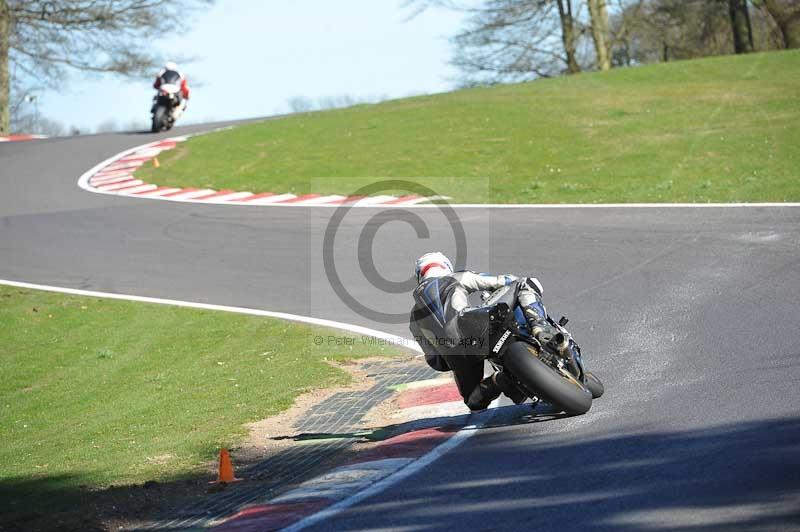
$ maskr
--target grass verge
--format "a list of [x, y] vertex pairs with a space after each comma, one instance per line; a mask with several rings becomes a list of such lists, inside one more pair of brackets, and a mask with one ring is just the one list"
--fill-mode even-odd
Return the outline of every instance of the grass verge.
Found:
[[144, 180], [162, 185], [296, 193], [349, 193], [370, 182], [384, 178], [410, 178], [460, 202], [538, 203], [796, 201], [800, 200], [800, 50], [713, 58], [622, 69], [406, 99], [333, 111], [302, 114], [246, 126], [193, 139], [161, 157], [161, 168], [146, 167], [136, 174]]
[[243, 424], [268, 417], [289, 407], [295, 397], [306, 390], [346, 383], [350, 376], [326, 362], [388, 353], [388, 348], [360, 345], [315, 347], [313, 336], [339, 334], [333, 331], [259, 317], [58, 294], [0, 286], [0, 431], [4, 443], [0, 449], [0, 489], [4, 501], [1, 522], [24, 522], [24, 516], [81, 504], [81, 491], [153, 481], [164, 482], [194, 474], [205, 474], [204, 465], [213, 460], [221, 446], [234, 447], [247, 436]]

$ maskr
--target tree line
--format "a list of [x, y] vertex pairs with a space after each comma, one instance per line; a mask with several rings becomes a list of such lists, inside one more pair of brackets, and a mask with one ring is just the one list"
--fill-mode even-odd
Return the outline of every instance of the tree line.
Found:
[[[417, 13], [434, 6], [462, 11], [467, 15], [465, 28], [452, 38], [456, 48], [453, 63], [462, 71], [462, 85], [515, 81], [630, 65], [714, 55], [800, 47], [800, 0], [404, 0], [404, 5]], [[188, 29], [186, 21], [194, 10], [211, 4], [214, 0], [0, 0], [0, 135], [9, 134], [11, 114], [21, 118], [25, 96], [44, 88], [60, 88], [71, 71], [98, 72], [130, 77], [149, 76], [165, 58], [153, 41]]]
[[614, 67], [694, 58], [706, 56], [800, 47], [800, 2], [795, 0], [431, 0], [406, 0], [404, 5], [413, 9], [413, 16], [433, 6], [462, 11], [466, 16], [465, 27], [452, 38], [455, 50], [453, 61], [462, 74], [461, 83], [466, 86], [480, 84], [521, 80], [575, 73], [591, 69], [608, 70]]
[[191, 13], [198, 8], [211, 4], [214, 0], [0, 0], [0, 135], [9, 134], [11, 112], [20, 110], [25, 95], [43, 88], [59, 88], [71, 71], [106, 73], [127, 77], [150, 76], [163, 61], [169, 58], [154, 43], [159, 39], [188, 29], [186, 23]]

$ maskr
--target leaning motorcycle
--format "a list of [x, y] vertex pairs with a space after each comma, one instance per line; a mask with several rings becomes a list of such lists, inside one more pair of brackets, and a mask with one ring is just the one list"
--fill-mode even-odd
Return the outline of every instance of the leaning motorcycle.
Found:
[[151, 109], [152, 121], [151, 131], [155, 133], [168, 130], [172, 128], [176, 119], [181, 101], [179, 96], [180, 92], [180, 85], [176, 83], [164, 83], [159, 87], [158, 91], [153, 100], [153, 104]]
[[484, 294], [482, 307], [488, 315], [486, 335], [491, 350], [487, 358], [496, 370], [502, 369], [510, 376], [519, 388], [535, 401], [542, 400], [551, 404], [556, 409], [571, 415], [585, 414], [591, 407], [592, 400], [601, 396], [605, 389], [599, 378], [585, 370], [580, 348], [565, 328], [568, 321], [564, 316], [556, 323], [548, 315], [546, 319], [555, 333], [547, 341], [541, 342], [532, 335], [522, 309], [518, 302], [519, 282], [514, 282], [491, 293]]

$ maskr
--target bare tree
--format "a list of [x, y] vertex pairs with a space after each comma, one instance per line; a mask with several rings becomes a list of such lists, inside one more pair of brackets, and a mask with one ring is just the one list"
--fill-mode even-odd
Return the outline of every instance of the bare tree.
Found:
[[9, 65], [13, 66], [16, 73], [44, 84], [52, 85], [63, 80], [70, 70], [114, 74], [124, 76], [139, 76], [153, 70], [163, 58], [158, 56], [163, 52], [153, 46], [154, 39], [186, 29], [185, 22], [189, 13], [202, 6], [209, 5], [212, 0], [0, 0], [0, 134], [9, 131], [9, 96], [10, 86]]
[[294, 113], [300, 113], [307, 112], [311, 111], [315, 109], [315, 105], [313, 101], [303, 96], [293, 96], [287, 100], [287, 103], [291, 112]]
[[571, 61], [574, 70], [577, 64], [574, 54], [574, 48], [570, 48], [571, 58], [567, 57], [563, 44], [562, 29], [557, 13], [557, 2], [542, 0], [489, 0], [481, 10], [474, 11], [468, 16], [466, 29], [453, 38], [456, 49], [453, 63], [466, 74], [466, 79], [479, 82], [492, 81], [507, 81], [554, 76], [568, 69]]
[[10, 9], [6, 0], [0, 0], [0, 135], [7, 135], [9, 132], [10, 111], [9, 113], [10, 100], [9, 49], [10, 34], [11, 30]]
[[342, 95], [330, 96], [319, 98], [318, 100], [317, 108], [321, 110], [338, 109], [350, 107], [368, 101], [349, 94], [344, 94]]
[[745, 53], [756, 49], [765, 50], [776, 48], [777, 30], [765, 10], [751, 8], [746, 0], [618, 0], [611, 16], [612, 57], [615, 64], [645, 63], [735, 53]]
[[580, 67], [577, 60], [576, 49], [579, 28], [577, 26], [575, 17], [573, 15], [573, 8], [571, 0], [556, 0], [562, 31], [562, 39], [567, 66], [567, 72], [571, 74], [580, 72]]
[[579, 19], [583, 0], [486, 0], [482, 2], [450, 0], [406, 0], [405, 5], [417, 8], [413, 16], [430, 6], [442, 7], [463, 12], [466, 16], [466, 27], [452, 39], [456, 49], [452, 63], [464, 73], [463, 85], [469, 85], [507, 81], [514, 81], [579, 72], [581, 68], [578, 47], [584, 29]]
[[610, 41], [609, 22], [607, 9], [605, 0], [587, 0], [591, 19], [591, 27], [597, 59], [597, 65], [599, 70], [607, 70], [611, 69], [610, 52], [611, 45]]
[[754, 45], [752, 29], [747, 0], [728, 0], [728, 4], [730, 20], [735, 53], [740, 54], [754, 51]]

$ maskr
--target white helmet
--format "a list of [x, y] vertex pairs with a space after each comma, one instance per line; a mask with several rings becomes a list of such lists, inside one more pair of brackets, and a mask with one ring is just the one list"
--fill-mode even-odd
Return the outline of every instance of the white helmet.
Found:
[[431, 252], [423, 255], [417, 259], [415, 272], [418, 283], [428, 278], [435, 277], [441, 277], [453, 273], [453, 267], [451, 262], [442, 252]]
[[175, 62], [171, 61], [167, 61], [164, 66], [164, 69], [167, 70], [177, 71], [178, 70], [178, 66]]

